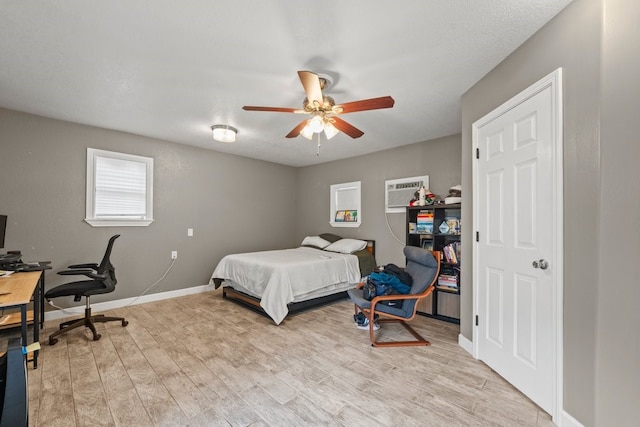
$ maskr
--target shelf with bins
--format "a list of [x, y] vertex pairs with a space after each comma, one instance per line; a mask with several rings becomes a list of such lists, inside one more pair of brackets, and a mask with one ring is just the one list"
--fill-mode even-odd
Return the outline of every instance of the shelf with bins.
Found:
[[441, 272], [435, 289], [430, 300], [426, 299], [418, 307], [418, 311], [423, 314], [454, 323], [459, 323], [460, 309], [460, 249], [461, 235], [460, 230], [461, 204], [452, 204], [450, 205], [434, 205], [407, 207], [406, 214], [407, 227], [406, 244], [440, 252], [441, 256]]

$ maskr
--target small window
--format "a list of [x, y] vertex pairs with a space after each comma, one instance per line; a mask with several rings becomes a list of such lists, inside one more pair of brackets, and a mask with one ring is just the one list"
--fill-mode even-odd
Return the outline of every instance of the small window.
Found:
[[87, 148], [87, 173], [86, 222], [95, 227], [100, 226], [147, 226], [153, 222], [153, 158]]
[[362, 221], [361, 198], [361, 181], [347, 183], [330, 185], [330, 225], [333, 227], [359, 227]]

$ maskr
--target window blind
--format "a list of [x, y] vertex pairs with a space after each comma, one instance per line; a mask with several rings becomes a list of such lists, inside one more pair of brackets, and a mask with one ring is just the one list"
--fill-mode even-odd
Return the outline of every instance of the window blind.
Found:
[[128, 218], [133, 219], [146, 217], [146, 164], [141, 162], [97, 156], [95, 166], [95, 201], [94, 214], [96, 218]]

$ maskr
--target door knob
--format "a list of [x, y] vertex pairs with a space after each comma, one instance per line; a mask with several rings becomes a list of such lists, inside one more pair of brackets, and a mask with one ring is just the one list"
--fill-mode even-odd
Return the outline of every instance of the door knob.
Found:
[[541, 259], [537, 261], [534, 260], [532, 263], [533, 268], [539, 268], [543, 270], [546, 270], [549, 266], [548, 261], [544, 260], [545, 259]]

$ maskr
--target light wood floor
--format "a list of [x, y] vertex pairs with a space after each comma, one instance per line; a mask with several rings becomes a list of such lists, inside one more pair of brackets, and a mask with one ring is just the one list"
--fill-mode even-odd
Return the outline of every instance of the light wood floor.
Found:
[[[114, 310], [110, 313], [126, 316], [130, 323], [125, 329], [117, 322], [99, 326], [103, 339], [91, 341], [88, 334], [79, 329], [62, 338], [55, 346], [48, 346], [46, 336], [57, 328], [58, 321], [47, 322], [43, 335], [38, 370], [29, 369], [30, 426], [293, 426], [316, 425], [357, 426], [445, 426], [455, 425], [552, 426], [550, 417], [483, 364], [476, 361], [457, 345], [458, 326], [422, 317], [412, 322], [433, 344], [429, 347], [375, 349], [370, 346], [367, 332], [354, 327], [349, 300], [290, 317], [277, 327], [267, 319], [222, 298], [220, 292], [210, 292]], [[405, 336], [400, 325], [384, 325], [378, 333], [388, 337]]]

